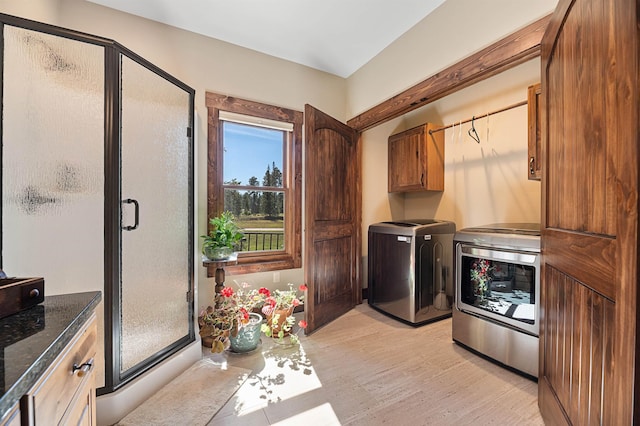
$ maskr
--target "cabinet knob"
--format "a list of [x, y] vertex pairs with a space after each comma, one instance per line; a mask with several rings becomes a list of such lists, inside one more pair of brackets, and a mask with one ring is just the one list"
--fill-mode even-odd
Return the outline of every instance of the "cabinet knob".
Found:
[[72, 372], [73, 374], [79, 376], [77, 377], [82, 377], [86, 375], [90, 370], [93, 366], [94, 361], [93, 357], [86, 362], [82, 364], [78, 365], [79, 364], [74, 363], [72, 367]]
[[529, 170], [531, 175], [534, 175], [535, 173], [535, 157], [530, 157], [529, 164]]

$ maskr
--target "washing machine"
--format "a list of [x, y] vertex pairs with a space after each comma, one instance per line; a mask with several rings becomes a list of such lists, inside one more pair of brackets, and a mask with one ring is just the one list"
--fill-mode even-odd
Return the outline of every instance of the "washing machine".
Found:
[[451, 316], [454, 291], [453, 256], [453, 238], [456, 230], [455, 223], [443, 220], [427, 219], [414, 219], [410, 220], [381, 222], [370, 225], [368, 231], [368, 302], [373, 308], [408, 324], [419, 325], [438, 320]]

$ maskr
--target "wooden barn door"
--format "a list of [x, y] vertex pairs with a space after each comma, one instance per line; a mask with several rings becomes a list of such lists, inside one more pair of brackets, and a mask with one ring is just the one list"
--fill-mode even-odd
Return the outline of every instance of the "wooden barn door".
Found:
[[361, 157], [359, 136], [355, 130], [309, 105], [305, 105], [305, 206], [306, 228], [304, 269], [308, 289], [305, 313], [308, 324], [306, 332], [310, 333], [348, 311], [361, 301], [360, 265], [361, 249], [361, 193], [360, 170]]
[[638, 423], [638, 395], [634, 396], [636, 369], [637, 290], [638, 150], [638, 83], [637, 2], [633, 0], [560, 0], [542, 42], [542, 84], [543, 194], [542, 271], [539, 400], [540, 409], [547, 424], [598, 424], [629, 425]]

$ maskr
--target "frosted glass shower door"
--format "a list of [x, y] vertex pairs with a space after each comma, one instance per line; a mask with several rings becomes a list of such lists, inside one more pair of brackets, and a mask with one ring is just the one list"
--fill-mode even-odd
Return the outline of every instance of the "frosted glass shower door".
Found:
[[[2, 28], [3, 43], [2, 130], [2, 218], [2, 266], [9, 276], [45, 278], [45, 296], [89, 291], [102, 291], [104, 286], [104, 187], [105, 181], [104, 158], [104, 66], [104, 47], [4, 24]], [[98, 386], [104, 382], [103, 307], [101, 302], [97, 310], [99, 323], [98, 355], [96, 359]]]
[[121, 56], [122, 73], [121, 86], [121, 195], [122, 199], [121, 262], [120, 372], [122, 377], [129, 370], [162, 353], [181, 339], [189, 337], [191, 316], [188, 293], [191, 284], [189, 223], [190, 219], [190, 139], [188, 133], [190, 122], [190, 94], [126, 56]]

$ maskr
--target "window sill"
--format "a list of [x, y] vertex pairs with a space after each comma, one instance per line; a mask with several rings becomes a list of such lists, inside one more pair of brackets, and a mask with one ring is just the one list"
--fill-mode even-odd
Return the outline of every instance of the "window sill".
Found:
[[222, 266], [227, 274], [245, 274], [299, 268], [301, 265], [301, 261], [296, 262], [291, 256], [281, 256], [278, 258], [259, 260], [254, 259], [256, 258], [244, 259], [238, 256], [237, 263], [227, 265], [219, 266], [220, 262], [203, 261], [203, 266], [207, 267], [207, 277], [214, 277], [216, 269]]

